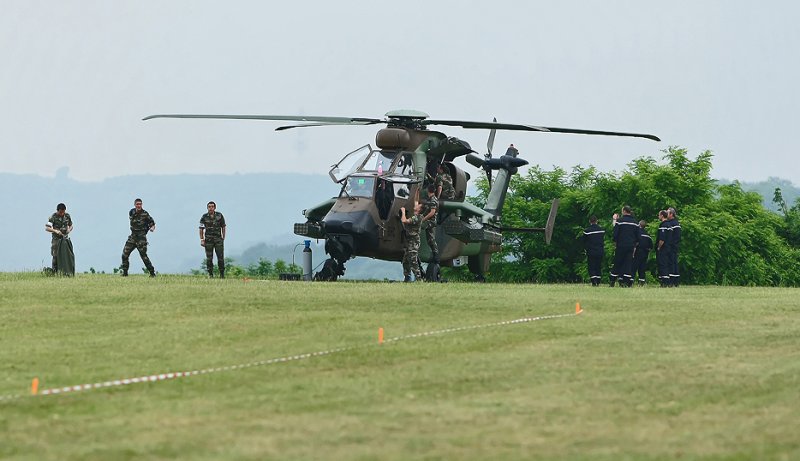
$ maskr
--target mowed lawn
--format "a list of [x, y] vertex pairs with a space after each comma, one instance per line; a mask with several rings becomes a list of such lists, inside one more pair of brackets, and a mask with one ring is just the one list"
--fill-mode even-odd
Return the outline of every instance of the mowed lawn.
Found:
[[[371, 460], [444, 459], [581, 459], [585, 460], [736, 459], [800, 460], [800, 290], [726, 287], [636, 288], [630, 289], [568, 285], [337, 283], [219, 280], [185, 276], [133, 277], [82, 274], [73, 279], [45, 278], [37, 274], [0, 274], [0, 459], [358, 459]], [[38, 377], [45, 389], [172, 372], [211, 369], [341, 348], [348, 350], [307, 358], [162, 381], [55, 395], [29, 396], [31, 379]], [[465, 329], [378, 343], [378, 328], [383, 327], [386, 339], [453, 328], [487, 325], [521, 318], [574, 313], [576, 301], [585, 309], [582, 314], [522, 323]]]

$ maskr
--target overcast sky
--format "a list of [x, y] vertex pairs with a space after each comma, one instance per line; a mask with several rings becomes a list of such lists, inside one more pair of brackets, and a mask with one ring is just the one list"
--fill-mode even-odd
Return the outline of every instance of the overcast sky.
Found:
[[[688, 148], [692, 157], [707, 148], [715, 153], [715, 177], [755, 181], [775, 175], [800, 184], [794, 135], [799, 105], [800, 4], [788, 1], [500, 1], [236, 1], [164, 0], [65, 1], [1, 0], [0, 13], [0, 171], [50, 176], [66, 165], [72, 178], [89, 181], [128, 174], [288, 172], [326, 173], [330, 165], [351, 150], [374, 141], [376, 127], [326, 127], [274, 132], [277, 122], [172, 120], [140, 121], [146, 115], [160, 113], [290, 114], [377, 117], [393, 109], [417, 109], [441, 119], [492, 120], [561, 127], [652, 133], [663, 142], [578, 135], [510, 132], [497, 133], [496, 152], [513, 141], [525, 158], [546, 168], [593, 164], [603, 170], [621, 170], [638, 155], [658, 156], [669, 144]], [[440, 127], [446, 133], [466, 140], [477, 150], [484, 151], [488, 132]]]

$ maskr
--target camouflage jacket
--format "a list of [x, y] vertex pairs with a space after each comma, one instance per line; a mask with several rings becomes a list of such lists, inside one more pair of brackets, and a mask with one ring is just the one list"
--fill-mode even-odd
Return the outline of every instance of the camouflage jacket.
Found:
[[421, 214], [425, 218], [432, 209], [436, 209], [436, 212], [430, 219], [434, 224], [437, 212], [438, 214], [438, 206], [439, 208], [438, 199], [434, 196], [430, 196], [427, 201], [423, 202]]
[[446, 173], [442, 173], [437, 176], [435, 182], [436, 188], [441, 187], [441, 193], [440, 198], [448, 200], [453, 200], [455, 197], [455, 191], [452, 179], [450, 175]]
[[[54, 212], [48, 220], [48, 226], [60, 231], [65, 234], [66, 234], [69, 227], [73, 225], [70, 214], [65, 212], [64, 216], [60, 216]], [[52, 234], [52, 239], [61, 238], [57, 234]]]
[[137, 213], [135, 207], [129, 211], [130, 227], [132, 235], [140, 237], [145, 237], [150, 228], [155, 225], [155, 222], [146, 210], [143, 209]]
[[420, 228], [422, 221], [422, 215], [416, 214], [407, 220], [410, 221], [404, 224], [404, 228], [409, 239], [410, 240], [415, 237], [419, 238], [420, 232]]
[[205, 229], [204, 236], [206, 240], [213, 240], [215, 239], [222, 240], [222, 228], [226, 227], [224, 216], [220, 212], [215, 212], [213, 216], [208, 213], [203, 214], [200, 220], [200, 229]]

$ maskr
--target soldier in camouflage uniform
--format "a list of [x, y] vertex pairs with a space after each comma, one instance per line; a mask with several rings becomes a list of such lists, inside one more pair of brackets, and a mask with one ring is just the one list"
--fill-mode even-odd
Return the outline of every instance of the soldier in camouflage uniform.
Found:
[[452, 177], [448, 174], [446, 164], [439, 164], [437, 176], [435, 180], [436, 191], [436, 195], [439, 200], [455, 200], [455, 190], [453, 184]]
[[123, 249], [122, 258], [122, 276], [128, 276], [129, 262], [129, 256], [134, 249], [137, 249], [151, 277], [155, 277], [155, 270], [147, 254], [147, 232], [155, 232], [155, 223], [152, 217], [142, 207], [142, 200], [138, 197], [134, 203], [134, 208], [130, 210], [129, 214], [131, 234], [128, 238]]
[[418, 254], [420, 245], [420, 226], [422, 221], [421, 210], [421, 205], [415, 201], [413, 215], [407, 219], [405, 207], [401, 207], [401, 221], [404, 226], [406, 237], [403, 260], [402, 261], [405, 282], [411, 282], [410, 273], [413, 272], [416, 280], [422, 280]]
[[433, 261], [437, 263], [439, 262], [438, 248], [435, 238], [437, 211], [439, 206], [437, 197], [436, 196], [436, 186], [432, 184], [427, 187], [427, 200], [423, 206], [422, 213], [423, 226], [425, 233], [427, 242], [432, 252]]
[[52, 234], [51, 248], [52, 262], [52, 268], [55, 273], [57, 271], [56, 252], [57, 254], [58, 243], [71, 232], [72, 232], [73, 225], [70, 214], [66, 212], [66, 205], [60, 202], [57, 206], [56, 213], [53, 213], [46, 224], [45, 230]]
[[224, 256], [224, 242], [226, 230], [226, 226], [224, 216], [220, 213], [216, 211], [216, 202], [210, 201], [207, 205], [208, 212], [201, 216], [199, 229], [200, 243], [205, 249], [206, 257], [206, 264], [209, 277], [213, 277], [213, 256], [216, 252], [220, 278], [224, 278], [225, 271]]

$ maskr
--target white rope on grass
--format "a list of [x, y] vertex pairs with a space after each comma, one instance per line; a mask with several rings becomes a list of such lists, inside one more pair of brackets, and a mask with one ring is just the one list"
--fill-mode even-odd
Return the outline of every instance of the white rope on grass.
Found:
[[[264, 360], [247, 363], [196, 370], [164, 373], [138, 377], [120, 379], [62, 387], [44, 389], [30, 396], [46, 396], [85, 391], [143, 383], [151, 383], [180, 378], [241, 369], [307, 359], [339, 353], [372, 346], [380, 345], [380, 342], [360, 345], [343, 347]], [[532, 322], [542, 320], [572, 317], [582, 313], [576, 310], [574, 314], [561, 314], [531, 317], [485, 324], [451, 328], [404, 335], [386, 339], [386, 343], [396, 342], [438, 335], [492, 327], [503, 326]], [[24, 396], [19, 394], [0, 396], [0, 403], [16, 400]]]

